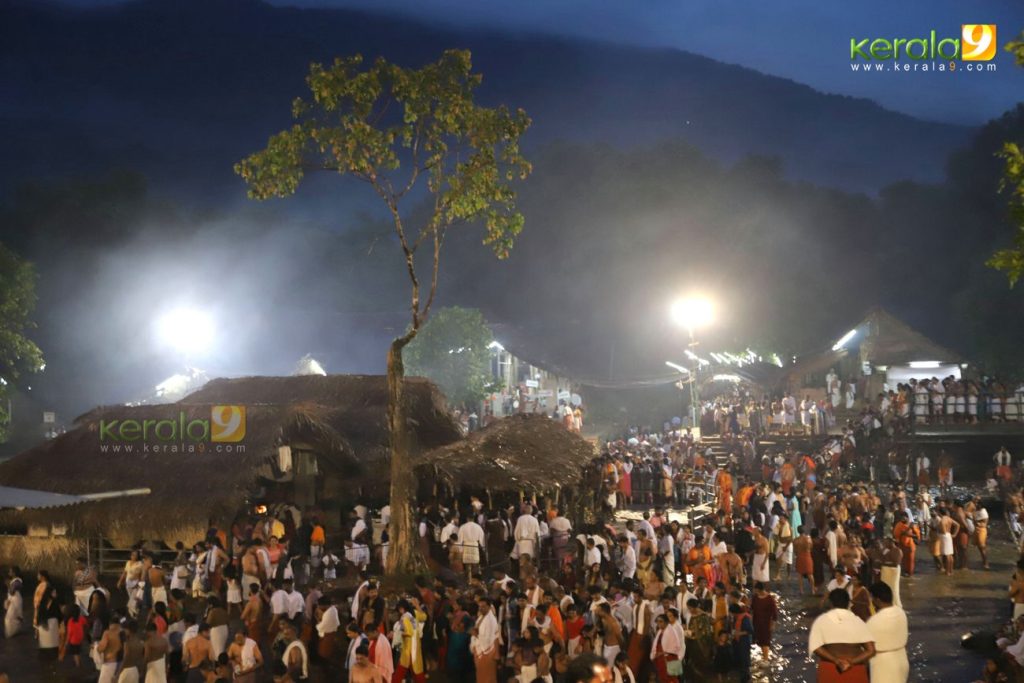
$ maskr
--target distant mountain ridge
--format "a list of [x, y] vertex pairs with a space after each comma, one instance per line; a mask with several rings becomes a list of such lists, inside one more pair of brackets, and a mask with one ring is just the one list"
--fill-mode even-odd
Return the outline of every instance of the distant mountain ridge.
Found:
[[17, 2], [0, 3], [0, 122], [10, 143], [0, 168], [0, 188], [38, 174], [80, 174], [111, 166], [139, 167], [161, 185], [196, 193], [242, 192], [230, 165], [289, 122], [289, 101], [303, 93], [308, 64], [358, 52], [413, 65], [432, 60], [445, 48], [464, 47], [473, 50], [475, 68], [484, 74], [483, 100], [524, 107], [535, 121], [526, 141], [531, 146], [559, 139], [606, 142], [620, 148], [681, 138], [720, 160], [730, 161], [751, 154], [779, 156], [789, 177], [870, 192], [899, 179], [940, 180], [950, 153], [967, 142], [972, 129], [917, 119], [887, 110], [868, 100], [824, 94], [797, 83], [674, 49], [645, 49], [542, 35], [469, 32], [352, 10], [285, 8], [250, 0], [141, 0], [122, 5], [86, 10], [66, 10]]

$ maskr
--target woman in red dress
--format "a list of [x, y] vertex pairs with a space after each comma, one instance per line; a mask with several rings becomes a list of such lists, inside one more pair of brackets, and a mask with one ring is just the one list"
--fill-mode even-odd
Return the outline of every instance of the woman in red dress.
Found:
[[774, 624], [779, 618], [778, 606], [774, 596], [767, 591], [763, 583], [757, 582], [754, 586], [754, 595], [751, 602], [751, 609], [754, 632], [754, 639], [757, 645], [761, 647], [763, 660], [767, 661], [769, 657], [771, 640]]

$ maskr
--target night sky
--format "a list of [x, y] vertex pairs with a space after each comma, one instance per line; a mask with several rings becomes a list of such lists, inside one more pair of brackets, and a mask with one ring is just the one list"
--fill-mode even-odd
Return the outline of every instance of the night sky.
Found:
[[[850, 71], [849, 44], [850, 37], [918, 37], [934, 29], [941, 35], [957, 36], [962, 23], [996, 23], [1000, 47], [1024, 28], [1024, 3], [1019, 0], [995, 0], [973, 5], [957, 0], [917, 0], [895, 3], [890, 0], [864, 0], [854, 3], [790, 0], [771, 2], [760, 0], [454, 0], [276, 0], [277, 5], [355, 7], [369, 10], [396, 12], [439, 22], [571, 35], [643, 46], [670, 46], [802, 82], [823, 91], [872, 98], [884, 106], [925, 119], [977, 125], [1013, 107], [1024, 90], [1024, 70], [1014, 68], [1011, 56], [1000, 49], [997, 73], [863, 74]], [[72, 4], [84, 6], [117, 4], [106, 0], [71, 0]]]

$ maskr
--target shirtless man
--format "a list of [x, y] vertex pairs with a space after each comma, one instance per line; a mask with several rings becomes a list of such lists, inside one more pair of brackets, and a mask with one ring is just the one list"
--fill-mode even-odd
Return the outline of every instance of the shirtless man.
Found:
[[204, 680], [201, 669], [205, 661], [214, 662], [213, 647], [210, 641], [210, 626], [204, 622], [200, 624], [197, 636], [191, 639], [185, 644], [182, 659], [182, 664], [187, 670], [186, 683], [199, 683]]
[[258, 645], [253, 639], [246, 637], [244, 632], [238, 631], [227, 651], [228, 658], [232, 665], [234, 672], [234, 680], [238, 683], [255, 683], [257, 672], [263, 665], [263, 658]]
[[258, 583], [251, 583], [248, 588], [249, 596], [243, 609], [241, 614], [241, 618], [246, 628], [246, 632], [249, 637], [258, 641], [262, 635], [260, 629], [261, 620], [264, 607]]
[[103, 634], [97, 646], [97, 650], [102, 659], [98, 683], [113, 683], [122, 646], [121, 626], [113, 619], [108, 628]]
[[150, 623], [147, 627], [147, 634], [144, 646], [143, 656], [145, 669], [145, 677], [146, 683], [162, 683], [166, 681], [166, 657], [169, 651], [169, 642], [157, 632], [156, 623]]
[[974, 509], [971, 513], [975, 528], [973, 540], [981, 555], [984, 570], [990, 569], [987, 553], [987, 543], [989, 515], [987, 509], [983, 506], [979, 497], [975, 497], [973, 504]]
[[162, 602], [166, 605], [168, 601], [165, 580], [165, 572], [159, 563], [155, 563], [152, 556], [147, 554], [144, 558], [143, 563], [147, 583], [150, 587], [151, 604], [147, 605], [151, 608], [158, 602]]
[[953, 534], [954, 544], [954, 556], [956, 569], [966, 569], [967, 553], [969, 548], [971, 525], [973, 523], [968, 520], [967, 513], [962, 503], [956, 502], [953, 508], [953, 518], [959, 526], [958, 532]]
[[726, 545], [727, 551], [718, 555], [717, 561], [722, 572], [723, 581], [726, 585], [727, 589], [736, 588], [742, 588], [744, 576], [743, 573], [744, 567], [742, 558], [735, 551], [735, 546], [730, 543]]
[[604, 603], [600, 605], [596, 615], [599, 619], [604, 635], [603, 641], [604, 645], [603, 656], [609, 661], [613, 661], [621, 650], [622, 642], [623, 639], [621, 626], [616, 618], [612, 615], [609, 603]]
[[893, 537], [887, 537], [884, 541], [884, 549], [881, 555], [881, 563], [880, 580], [890, 586], [893, 595], [892, 604], [898, 607], [902, 607], [899, 590], [903, 553]]
[[141, 671], [145, 664], [145, 644], [139, 634], [137, 621], [129, 620], [126, 625], [126, 631], [127, 635], [124, 642], [124, 656], [122, 662], [121, 672], [117, 683], [138, 683], [142, 678]]
[[751, 574], [754, 581], [763, 583], [767, 586], [771, 579], [769, 559], [769, 542], [759, 528], [754, 527], [754, 538], [755, 548], [751, 566]]
[[859, 537], [855, 536], [848, 538], [847, 543], [840, 547], [838, 552], [839, 558], [839, 563], [851, 573], [859, 573], [866, 555], [863, 548], [860, 546]]
[[959, 534], [960, 526], [949, 514], [948, 510], [944, 508], [940, 511], [941, 516], [938, 521], [936, 527], [939, 537], [939, 547], [946, 576], [953, 576], [954, 560], [954, 543], [953, 539]]
[[816, 591], [813, 569], [813, 559], [812, 552], [813, 540], [806, 532], [806, 528], [801, 525], [799, 534], [793, 541], [796, 568], [799, 578], [799, 586], [802, 595], [803, 593], [803, 580], [806, 578], [810, 585], [812, 596]]
[[252, 584], [261, 584], [261, 573], [260, 575], [261, 564], [259, 559], [257, 547], [254, 545], [249, 545], [241, 559], [242, 575], [242, 583], [243, 599], [247, 599], [250, 594], [250, 589]]
[[349, 672], [349, 683], [387, 683], [383, 677], [380, 671], [376, 666], [369, 662], [368, 655], [369, 650], [367, 645], [360, 645], [355, 652], [355, 662]]

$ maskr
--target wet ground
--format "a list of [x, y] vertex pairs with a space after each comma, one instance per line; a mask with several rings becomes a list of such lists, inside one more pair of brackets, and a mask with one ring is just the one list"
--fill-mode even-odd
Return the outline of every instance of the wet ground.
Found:
[[[957, 571], [953, 577], [939, 576], [924, 545], [917, 554], [917, 575], [902, 579], [901, 596], [910, 624], [911, 681], [918, 683], [968, 683], [978, 678], [985, 659], [981, 652], [961, 647], [961, 636], [975, 630], [992, 630], [1009, 619], [1011, 609], [1005, 594], [1017, 555], [1003, 523], [994, 522], [991, 539], [991, 571], [982, 570], [977, 550], [972, 547], [967, 570]], [[769, 667], [764, 667], [755, 660], [754, 679], [757, 683], [795, 683], [815, 681], [814, 664], [807, 656], [807, 635], [811, 622], [820, 612], [820, 597], [800, 597], [795, 577], [771, 587], [779, 595], [783, 616], [778, 628]], [[12, 640], [0, 639], [0, 672], [6, 671], [13, 683], [96, 681], [95, 671], [86, 660], [77, 672], [68, 660], [58, 665], [55, 671], [44, 671], [36, 658], [35, 642], [30, 634]]]
[[[908, 617], [910, 632], [908, 651], [911, 664], [910, 681], [917, 683], [967, 683], [979, 678], [985, 659], [983, 652], [961, 647], [961, 636], [976, 630], [992, 631], [1011, 617], [1011, 608], [1006, 594], [1017, 556], [1003, 524], [993, 524], [991, 544], [990, 571], [982, 570], [977, 549], [972, 547], [967, 570], [956, 571], [952, 577], [939, 575], [925, 546], [921, 546], [917, 554], [917, 575], [901, 579], [901, 598]], [[772, 587], [781, 597], [783, 617], [779, 626], [770, 670], [755, 668], [755, 682], [764, 683], [815, 681], [814, 664], [807, 656], [807, 636], [812, 621], [820, 612], [820, 598], [800, 597], [795, 580]]]

